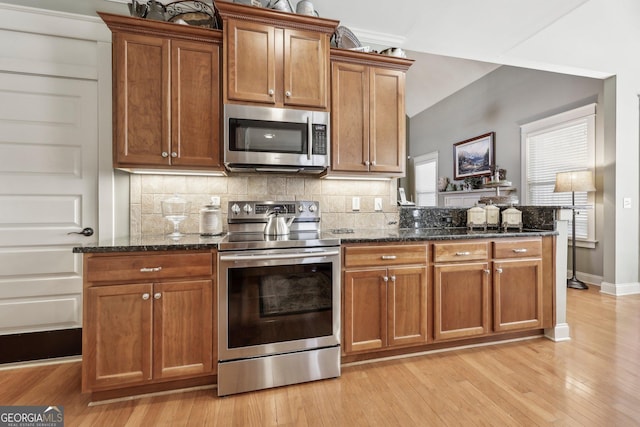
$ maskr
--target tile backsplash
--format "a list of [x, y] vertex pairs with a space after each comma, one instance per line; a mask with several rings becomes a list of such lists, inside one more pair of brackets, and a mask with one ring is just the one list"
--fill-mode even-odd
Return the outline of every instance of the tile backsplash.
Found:
[[[227, 206], [229, 200], [272, 200], [276, 201], [297, 200], [312, 200], [320, 202], [322, 229], [345, 228], [398, 228], [397, 179], [381, 181], [357, 180], [338, 180], [320, 179], [316, 177], [294, 177], [278, 175], [243, 175], [223, 177], [157, 175], [130, 175], [130, 236], [150, 235], [167, 233], [172, 230], [172, 225], [162, 217], [160, 202], [176, 194], [191, 202], [191, 215], [180, 226], [180, 231], [188, 233], [197, 233], [199, 229], [199, 210], [210, 201], [211, 196], [220, 196], [224, 223], [226, 232]], [[352, 211], [352, 197], [360, 197], [360, 211]], [[374, 211], [374, 198], [382, 198], [382, 211]]]

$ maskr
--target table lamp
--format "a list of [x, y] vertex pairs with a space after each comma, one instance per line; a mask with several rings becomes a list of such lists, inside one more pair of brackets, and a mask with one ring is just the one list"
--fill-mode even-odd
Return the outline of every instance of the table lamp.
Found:
[[588, 289], [587, 285], [576, 277], [576, 219], [575, 192], [591, 192], [596, 191], [594, 184], [592, 171], [588, 170], [562, 172], [556, 173], [556, 178], [554, 192], [572, 192], [572, 277], [567, 279], [567, 287], [577, 289]]

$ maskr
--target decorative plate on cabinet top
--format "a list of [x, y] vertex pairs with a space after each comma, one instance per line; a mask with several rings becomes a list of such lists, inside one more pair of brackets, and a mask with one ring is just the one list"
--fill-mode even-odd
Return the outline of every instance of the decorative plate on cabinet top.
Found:
[[338, 26], [335, 31], [331, 38], [331, 45], [335, 47], [347, 49], [361, 48], [361, 44], [357, 37], [346, 27], [342, 26]]

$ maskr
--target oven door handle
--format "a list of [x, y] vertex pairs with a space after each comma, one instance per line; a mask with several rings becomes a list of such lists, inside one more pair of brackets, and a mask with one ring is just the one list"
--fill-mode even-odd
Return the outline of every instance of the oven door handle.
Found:
[[275, 254], [240, 255], [220, 255], [219, 258], [222, 261], [235, 261], [258, 260], [288, 259], [305, 258], [309, 258], [321, 256], [332, 256], [341, 254], [339, 250], [335, 250], [333, 251], [327, 251], [309, 252], [297, 253]]

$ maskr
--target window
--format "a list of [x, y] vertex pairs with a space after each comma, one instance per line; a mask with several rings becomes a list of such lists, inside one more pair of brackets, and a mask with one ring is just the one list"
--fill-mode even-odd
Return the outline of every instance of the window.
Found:
[[[521, 126], [522, 162], [524, 203], [531, 205], [559, 205], [568, 206], [572, 204], [572, 193], [553, 193], [556, 173], [577, 170], [595, 170], [595, 103], [586, 106]], [[595, 243], [594, 209], [576, 210], [576, 240]], [[575, 192], [575, 205], [593, 205], [594, 193]]]
[[438, 202], [437, 184], [438, 168], [438, 152], [434, 152], [422, 155], [414, 157], [415, 198], [417, 206], [437, 206]]

